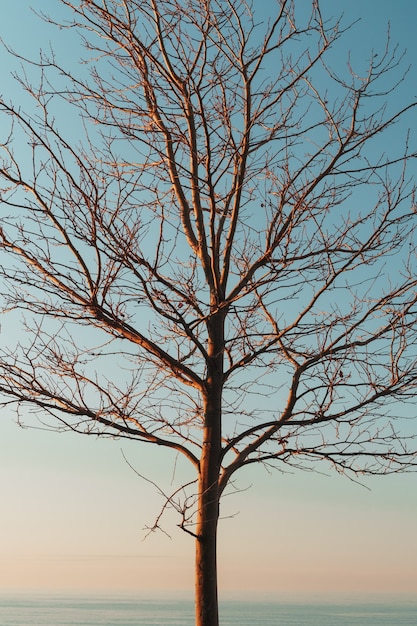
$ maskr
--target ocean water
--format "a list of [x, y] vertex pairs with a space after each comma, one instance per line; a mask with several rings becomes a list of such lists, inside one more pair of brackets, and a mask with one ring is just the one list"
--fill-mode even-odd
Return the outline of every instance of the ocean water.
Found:
[[[190, 626], [194, 624], [192, 601], [179, 601], [142, 600], [122, 598], [86, 598], [63, 596], [4, 596], [0, 597], [0, 626]], [[358, 603], [289, 603], [226, 601], [221, 604], [221, 626], [261, 626], [354, 626], [417, 626], [417, 601], [405, 601], [377, 603], [376, 602]]]

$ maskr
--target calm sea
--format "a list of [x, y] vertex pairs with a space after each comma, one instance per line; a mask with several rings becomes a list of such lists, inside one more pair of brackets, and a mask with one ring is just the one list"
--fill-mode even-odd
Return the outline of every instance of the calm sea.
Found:
[[[0, 626], [192, 626], [194, 622], [192, 601], [173, 601], [135, 600], [108, 598], [91, 599], [71, 597], [43, 596], [0, 596]], [[333, 603], [319, 604], [256, 602], [228, 601], [221, 604], [221, 626], [239, 625], [244, 626], [336, 626], [349, 626], [353, 625], [368, 626], [417, 626], [417, 601], [407, 601], [391, 603], [369, 603], [357, 604]]]

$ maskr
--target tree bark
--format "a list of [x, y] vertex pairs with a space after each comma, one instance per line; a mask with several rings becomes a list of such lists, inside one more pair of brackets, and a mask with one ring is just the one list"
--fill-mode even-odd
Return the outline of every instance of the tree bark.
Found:
[[202, 449], [199, 468], [198, 510], [196, 536], [196, 626], [219, 626], [218, 609], [217, 570], [217, 532], [219, 513], [219, 481], [221, 449], [223, 374], [224, 330], [224, 312], [213, 315], [208, 325], [208, 348], [207, 375], [203, 397], [204, 419], [204, 427]]
[[217, 529], [219, 510], [218, 472], [218, 454], [213, 454], [213, 447], [208, 441], [202, 454], [199, 487], [199, 503], [197, 525], [196, 554], [196, 626], [218, 626], [219, 622], [218, 611], [217, 569]]

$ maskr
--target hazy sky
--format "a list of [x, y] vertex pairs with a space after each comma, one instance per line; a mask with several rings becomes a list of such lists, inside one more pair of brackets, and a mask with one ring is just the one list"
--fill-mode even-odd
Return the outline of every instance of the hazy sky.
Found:
[[[153, 447], [19, 428], [12, 413], [3, 411], [0, 422], [0, 590], [72, 590], [103, 589], [148, 592], [159, 589], [193, 591], [193, 541], [176, 527], [176, 517], [167, 520], [166, 527], [172, 539], [160, 533], [151, 535], [144, 541], [144, 526], [152, 524], [162, 502], [153, 487], [139, 478], [124, 461], [121, 448], [136, 469], [169, 488], [175, 458]], [[283, 595], [313, 593], [400, 592], [415, 593], [417, 589], [417, 475], [396, 476], [367, 480], [368, 490], [339, 476], [312, 474], [269, 474], [260, 468], [241, 474], [239, 484], [243, 491], [224, 500], [221, 511], [219, 562], [221, 593], [240, 591]], [[362, 17], [362, 24], [348, 35], [348, 43], [355, 55], [366, 55], [367, 47], [378, 47], [390, 19], [392, 38], [407, 50], [411, 64], [417, 57], [415, 26], [417, 19], [417, 4], [406, 0], [329, 0], [323, 4], [335, 13], [345, 11], [347, 22]], [[29, 13], [29, 5], [43, 7], [41, 0], [2, 0], [1, 35], [16, 49], [30, 47], [33, 51], [48, 42], [48, 30]], [[417, 96], [417, 68], [415, 64], [408, 79], [406, 92], [410, 98]], [[0, 52], [0, 84], [8, 91], [6, 56]]]

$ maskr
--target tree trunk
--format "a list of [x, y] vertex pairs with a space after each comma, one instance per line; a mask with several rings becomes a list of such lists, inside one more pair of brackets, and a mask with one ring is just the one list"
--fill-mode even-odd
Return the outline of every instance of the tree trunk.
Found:
[[223, 383], [224, 314], [220, 313], [212, 318], [209, 328], [208, 354], [209, 358], [205, 392], [203, 396], [204, 414], [204, 423], [203, 442], [199, 469], [197, 534], [196, 543], [196, 626], [219, 626], [218, 609], [217, 572], [217, 532], [219, 513], [219, 483], [221, 443], [222, 402]]
[[196, 536], [196, 626], [218, 626], [217, 559], [217, 532], [219, 513], [219, 489], [218, 482], [220, 466], [221, 436], [221, 383], [216, 385], [208, 385], [207, 393], [204, 399], [205, 409], [205, 417], [204, 436], [200, 464], [198, 496], [198, 511]]
[[199, 491], [199, 504], [197, 528], [196, 553], [196, 626], [218, 626], [219, 622], [218, 611], [217, 570], [217, 527], [219, 508], [218, 485], [217, 477], [212, 476], [211, 481], [209, 477], [214, 471], [209, 471], [210, 460], [206, 460], [208, 465], [202, 464]]

